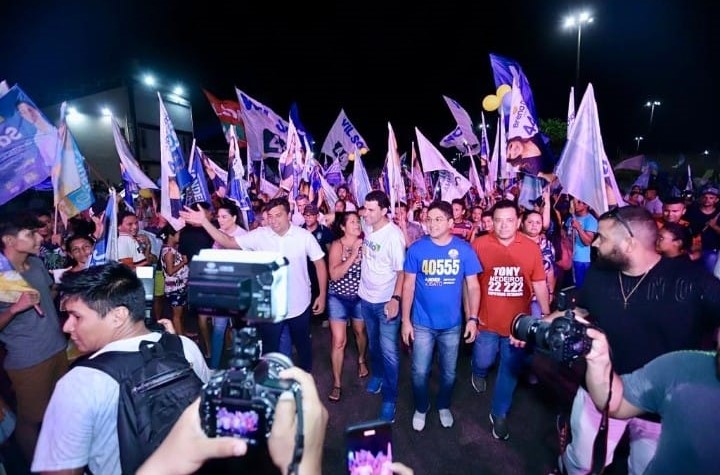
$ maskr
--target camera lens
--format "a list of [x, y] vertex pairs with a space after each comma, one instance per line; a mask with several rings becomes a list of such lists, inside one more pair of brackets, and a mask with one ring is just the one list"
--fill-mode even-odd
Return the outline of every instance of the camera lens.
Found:
[[512, 336], [517, 339], [527, 342], [532, 342], [537, 331], [537, 327], [540, 321], [535, 316], [523, 314], [518, 314], [514, 320], [511, 329]]

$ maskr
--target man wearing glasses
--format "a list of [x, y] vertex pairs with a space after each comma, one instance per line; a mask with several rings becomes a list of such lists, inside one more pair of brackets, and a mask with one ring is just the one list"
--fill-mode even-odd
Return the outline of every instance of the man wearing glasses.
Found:
[[[620, 375], [628, 374], [642, 367], [658, 356], [674, 351], [699, 348], [707, 332], [720, 323], [720, 282], [708, 273], [700, 272], [687, 261], [662, 257], [656, 253], [657, 226], [651, 214], [642, 207], [627, 206], [615, 209], [600, 216], [597, 234], [592, 244], [597, 250], [597, 260], [589, 270], [577, 298], [576, 315], [590, 314], [588, 319], [605, 333], [613, 350], [612, 361], [614, 371]], [[560, 459], [568, 474], [589, 473], [593, 458], [593, 443], [602, 417], [584, 388], [580, 388], [575, 395], [570, 422], [573, 439]], [[661, 429], [659, 419], [643, 415], [624, 420], [610, 418], [605, 465], [611, 463], [614, 451], [625, 430], [629, 429], [630, 451], [628, 470], [630, 474], [642, 474], [655, 453]], [[562, 312], [554, 312], [548, 319], [558, 317]]]

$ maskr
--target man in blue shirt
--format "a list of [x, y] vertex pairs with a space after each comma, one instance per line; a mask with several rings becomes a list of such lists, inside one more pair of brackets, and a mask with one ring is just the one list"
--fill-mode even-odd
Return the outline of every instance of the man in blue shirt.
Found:
[[449, 408], [456, 375], [456, 367], [462, 327], [463, 288], [466, 284], [469, 313], [467, 317], [464, 337], [466, 343], [474, 342], [478, 328], [477, 312], [479, 307], [480, 291], [477, 276], [482, 270], [478, 257], [467, 242], [451, 233], [454, 224], [452, 207], [449, 203], [437, 201], [430, 205], [427, 220], [429, 235], [418, 240], [408, 249], [404, 266], [404, 276], [402, 298], [402, 338], [406, 345], [413, 341], [412, 364], [412, 378], [415, 406], [413, 429], [421, 432], [425, 426], [426, 415], [430, 407], [428, 391], [428, 376], [432, 362], [434, 346], [438, 345], [440, 385], [436, 403], [442, 427], [448, 428], [453, 425], [454, 419]]
[[590, 266], [591, 260], [591, 245], [596, 233], [598, 229], [598, 221], [590, 212], [590, 208], [588, 204], [576, 198], [573, 201], [575, 211], [573, 216], [569, 218], [566, 224], [573, 233], [573, 262], [574, 282], [576, 287], [580, 288], [583, 284], [587, 270]]

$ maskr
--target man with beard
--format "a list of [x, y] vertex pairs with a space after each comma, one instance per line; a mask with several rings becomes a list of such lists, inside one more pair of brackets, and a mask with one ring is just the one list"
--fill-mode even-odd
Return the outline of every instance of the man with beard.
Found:
[[[653, 218], [644, 208], [629, 206], [613, 210], [600, 216], [597, 235], [592, 244], [598, 251], [598, 260], [588, 271], [585, 282], [578, 295], [576, 314], [580, 315], [589, 312], [589, 319], [606, 334], [613, 353], [614, 370], [622, 376], [642, 367], [657, 357], [669, 352], [699, 348], [706, 332], [720, 321], [720, 282], [708, 273], [700, 272], [687, 261], [661, 257], [656, 252], [657, 227]], [[593, 442], [602, 417], [587, 392], [581, 387], [574, 398], [571, 419], [572, 440], [560, 459], [568, 474], [589, 473], [593, 458]], [[606, 465], [612, 462], [614, 451], [626, 428], [630, 431], [630, 454], [628, 469], [630, 474], [643, 473], [654, 455], [660, 435], [660, 424], [654, 416], [641, 415], [624, 420], [609, 418]], [[554, 312], [548, 319], [559, 316], [562, 312]]]
[[[660, 414], [663, 421], [662, 433], [654, 456], [647, 467], [645, 474], [674, 474], [678, 473], [711, 474], [720, 473], [720, 460], [717, 456], [720, 445], [720, 440], [714, 435], [720, 422], [720, 413], [713, 409], [720, 406], [720, 346], [715, 352], [679, 351], [660, 356], [641, 368], [621, 378], [613, 372], [609, 346], [604, 334], [594, 329], [588, 329], [588, 336], [593, 340], [592, 349], [586, 357], [587, 363], [586, 379], [588, 390], [597, 408], [601, 409], [608, 405], [609, 414], [618, 419], [628, 419], [646, 413]], [[612, 387], [612, 400], [607, 404], [608, 394]]]

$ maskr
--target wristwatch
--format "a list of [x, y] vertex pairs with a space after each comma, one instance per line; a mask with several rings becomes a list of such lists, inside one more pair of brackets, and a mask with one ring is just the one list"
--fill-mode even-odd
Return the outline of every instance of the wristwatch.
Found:
[[467, 323], [472, 322], [474, 321], [476, 324], [477, 326], [479, 323], [479, 319], [476, 317], [470, 317], [467, 319]]
[[392, 295], [391, 298], [392, 299], [396, 300], [397, 302], [401, 302], [401, 298], [400, 295]]

